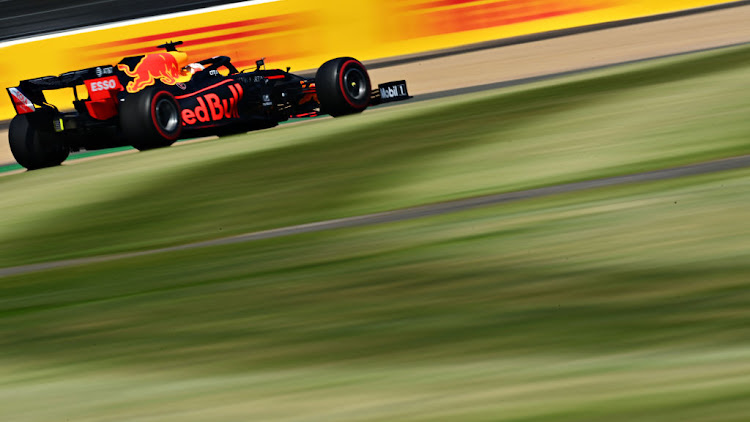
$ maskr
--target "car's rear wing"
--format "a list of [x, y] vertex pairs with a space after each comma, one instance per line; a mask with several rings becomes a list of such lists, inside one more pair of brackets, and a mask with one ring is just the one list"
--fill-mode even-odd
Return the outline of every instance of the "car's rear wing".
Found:
[[[110, 75], [114, 74], [114, 69], [111, 65], [98, 67], [68, 72], [62, 74], [58, 76], [48, 76], [20, 81], [18, 86], [6, 88], [15, 109], [18, 114], [34, 113], [37, 109], [57, 109], [54, 105], [48, 104], [44, 95], [44, 91], [68, 88], [74, 88], [85, 84], [85, 81], [101, 77], [103, 75]], [[74, 90], [74, 95], [77, 95]]]

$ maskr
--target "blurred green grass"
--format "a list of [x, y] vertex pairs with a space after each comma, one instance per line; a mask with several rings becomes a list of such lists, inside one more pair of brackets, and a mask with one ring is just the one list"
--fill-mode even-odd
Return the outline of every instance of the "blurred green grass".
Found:
[[598, 189], [419, 220], [163, 254], [4, 278], [0, 308], [0, 405], [7, 420], [31, 421], [67, 418], [71, 420], [186, 421], [222, 420], [419, 421], [742, 421], [750, 410], [750, 292], [747, 288], [750, 265], [746, 211], [750, 205], [750, 169], [661, 182]]
[[370, 111], [361, 115], [337, 120], [327, 119], [256, 133], [144, 153], [126, 155], [0, 178], [0, 267], [83, 256], [153, 248], [288, 225], [361, 214], [456, 198], [635, 172], [747, 153], [750, 130], [746, 122], [750, 99], [739, 87], [744, 86], [750, 60], [750, 48], [743, 47], [643, 64], [512, 89]]
[[[306, 421], [651, 421], [656, 422], [745, 421], [750, 413], [750, 256], [747, 210], [750, 205], [750, 170], [735, 171], [553, 196], [430, 218], [155, 255], [0, 278], [0, 419], [16, 421], [195, 421], [218, 420]], [[316, 121], [265, 132], [104, 159], [0, 178], [0, 266], [152, 247], [455, 198], [633, 172], [748, 153], [747, 97], [744, 91], [750, 48], [736, 49], [616, 69], [527, 87], [373, 111], [351, 118]]]

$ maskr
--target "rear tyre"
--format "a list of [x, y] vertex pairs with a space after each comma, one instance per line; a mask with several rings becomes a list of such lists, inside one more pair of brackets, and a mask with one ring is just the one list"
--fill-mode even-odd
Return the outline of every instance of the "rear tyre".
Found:
[[181, 112], [179, 104], [172, 94], [157, 87], [153, 87], [127, 97], [120, 104], [120, 125], [127, 142], [140, 151], [171, 146], [180, 136], [182, 131]]
[[342, 57], [325, 62], [317, 71], [315, 81], [318, 98], [321, 105], [321, 111], [335, 117], [362, 112], [370, 104], [371, 87], [370, 78], [364, 65], [352, 57]]
[[50, 124], [49, 130], [45, 130], [41, 122], [37, 122], [27, 114], [14, 116], [10, 124], [8, 133], [10, 150], [18, 163], [29, 170], [32, 170], [60, 165], [68, 156], [70, 151], [61, 134], [54, 132]]

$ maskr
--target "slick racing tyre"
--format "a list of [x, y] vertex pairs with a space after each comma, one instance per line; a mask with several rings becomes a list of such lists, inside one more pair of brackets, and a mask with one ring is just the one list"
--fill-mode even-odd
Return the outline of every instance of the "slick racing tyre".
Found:
[[124, 101], [120, 103], [120, 125], [127, 142], [140, 151], [170, 146], [180, 137], [182, 129], [180, 105], [172, 94], [157, 87], [151, 87], [130, 96], [125, 97]]
[[53, 131], [51, 123], [49, 123], [49, 130], [42, 129], [43, 124], [27, 114], [14, 116], [10, 124], [8, 133], [10, 150], [18, 163], [29, 170], [32, 170], [60, 165], [68, 156], [70, 151], [63, 139], [62, 135]]
[[349, 57], [342, 57], [325, 62], [317, 71], [315, 81], [318, 98], [321, 105], [321, 111], [335, 117], [350, 114], [362, 112], [370, 104], [371, 86], [370, 79], [366, 68], [356, 59]]

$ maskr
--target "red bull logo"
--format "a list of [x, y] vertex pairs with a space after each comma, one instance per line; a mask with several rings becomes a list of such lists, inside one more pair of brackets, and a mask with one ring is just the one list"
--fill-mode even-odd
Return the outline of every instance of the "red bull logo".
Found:
[[181, 115], [184, 126], [213, 122], [217, 122], [226, 119], [239, 118], [238, 104], [243, 97], [244, 92], [241, 84], [235, 83], [228, 86], [231, 96], [230, 98], [222, 98], [215, 93], [210, 93], [196, 97], [197, 106], [193, 108], [187, 108], [183, 109]]
[[178, 77], [180, 76], [180, 71], [177, 60], [173, 55], [167, 52], [146, 55], [132, 70], [125, 64], [118, 64], [118, 69], [122, 71], [133, 80], [128, 83], [126, 87], [127, 92], [132, 93], [138, 92], [149, 86], [154, 85], [157, 79], [166, 84], [171, 85], [175, 85]]

